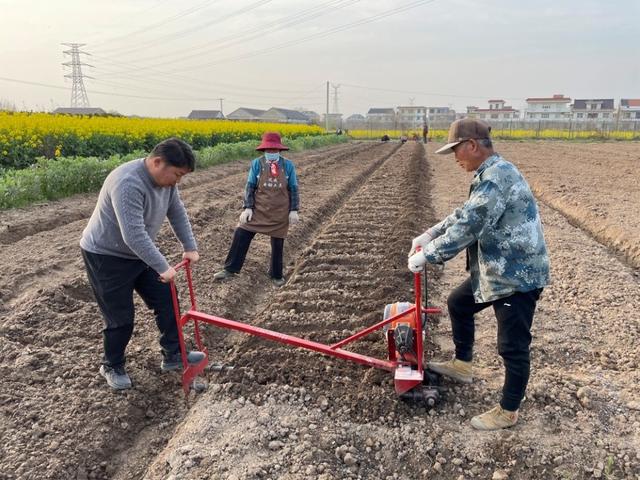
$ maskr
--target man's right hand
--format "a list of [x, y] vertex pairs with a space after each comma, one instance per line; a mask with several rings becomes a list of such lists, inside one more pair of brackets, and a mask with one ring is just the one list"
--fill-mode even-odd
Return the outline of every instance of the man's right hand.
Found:
[[412, 240], [412, 244], [408, 256], [409, 257], [416, 253], [417, 249], [420, 248], [425, 249], [428, 243], [430, 243], [433, 239], [428, 230], [422, 234], [416, 237]]
[[176, 274], [176, 270], [172, 267], [168, 267], [170, 268], [166, 271], [160, 274], [160, 276], [159, 280], [163, 283], [168, 283], [172, 281]]
[[240, 215], [239, 220], [240, 224], [245, 224], [251, 221], [253, 213], [253, 209], [247, 208], [243, 210], [243, 211]]

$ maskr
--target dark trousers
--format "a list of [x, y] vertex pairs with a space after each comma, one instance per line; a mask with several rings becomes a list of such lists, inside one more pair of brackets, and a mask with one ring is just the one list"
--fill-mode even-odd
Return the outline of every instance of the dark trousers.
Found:
[[104, 354], [102, 363], [107, 366], [116, 367], [124, 365], [126, 361], [125, 351], [133, 332], [134, 324], [134, 311], [133, 292], [137, 292], [148, 307], [154, 311], [156, 323], [160, 333], [160, 344], [164, 355], [170, 355], [179, 351], [178, 333], [169, 284], [160, 282], [158, 273], [138, 259], [128, 259], [107, 255], [97, 254], [81, 250], [90, 283], [104, 319], [103, 338]]
[[455, 357], [460, 360], [472, 361], [475, 330], [474, 314], [492, 305], [497, 321], [497, 347], [505, 366], [505, 377], [500, 405], [503, 409], [511, 411], [517, 410], [525, 393], [530, 373], [530, 358], [531, 328], [536, 304], [543, 289], [537, 289], [527, 292], [517, 292], [510, 296], [486, 303], [475, 303], [472, 288], [471, 278], [468, 278], [449, 295], [447, 303], [452, 326], [453, 338], [455, 346]]
[[[239, 227], [235, 230], [231, 246], [225, 261], [225, 270], [234, 273], [239, 273], [244, 263], [250, 245], [256, 233]], [[283, 260], [284, 238], [271, 237], [271, 261], [269, 273], [272, 278], [278, 279], [283, 278]]]

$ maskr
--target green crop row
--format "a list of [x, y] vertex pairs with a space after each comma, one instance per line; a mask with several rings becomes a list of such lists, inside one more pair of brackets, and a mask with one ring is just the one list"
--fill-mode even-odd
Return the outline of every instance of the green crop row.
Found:
[[[105, 178], [114, 168], [132, 159], [144, 157], [145, 153], [140, 150], [124, 155], [113, 155], [107, 158], [87, 157], [60, 157], [53, 159], [40, 158], [34, 165], [20, 170], [7, 170], [0, 173], [0, 210], [28, 205], [36, 202], [63, 198], [75, 194], [96, 191], [100, 188]], [[251, 159], [256, 157], [256, 140], [232, 143], [222, 143], [212, 147], [206, 147], [196, 152], [197, 160], [197, 168], [203, 168], [243, 158]], [[347, 136], [322, 135], [283, 140], [294, 152], [348, 141]]]

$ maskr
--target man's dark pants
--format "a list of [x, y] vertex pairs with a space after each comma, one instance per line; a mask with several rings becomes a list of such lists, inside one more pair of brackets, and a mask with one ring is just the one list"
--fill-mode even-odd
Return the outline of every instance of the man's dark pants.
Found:
[[104, 319], [103, 338], [104, 351], [103, 364], [112, 367], [124, 366], [126, 360], [125, 349], [132, 336], [134, 324], [134, 310], [133, 291], [137, 292], [148, 307], [154, 311], [156, 323], [160, 332], [160, 344], [164, 355], [176, 354], [179, 350], [178, 332], [173, 307], [170, 286], [159, 281], [159, 274], [138, 259], [126, 259], [109, 255], [96, 254], [82, 249], [82, 254], [91, 286]]
[[[235, 231], [230, 249], [225, 262], [225, 270], [234, 273], [239, 273], [244, 263], [250, 245], [256, 233], [238, 227]], [[284, 238], [271, 237], [271, 257], [270, 274], [272, 278], [279, 279], [283, 277], [283, 256]]]
[[527, 292], [517, 292], [512, 295], [491, 302], [475, 303], [470, 277], [449, 294], [447, 303], [452, 325], [453, 338], [455, 346], [455, 357], [460, 360], [472, 361], [475, 330], [474, 315], [489, 306], [493, 307], [498, 326], [497, 339], [498, 352], [503, 359], [505, 367], [505, 378], [500, 406], [505, 410], [514, 411], [518, 409], [527, 387], [530, 369], [530, 357], [531, 329], [536, 303], [543, 289], [537, 289]]

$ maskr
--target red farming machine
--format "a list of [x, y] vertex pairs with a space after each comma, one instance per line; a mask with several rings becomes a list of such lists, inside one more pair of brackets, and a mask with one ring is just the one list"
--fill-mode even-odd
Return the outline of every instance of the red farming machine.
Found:
[[[247, 334], [305, 349], [372, 367], [382, 369], [393, 373], [396, 393], [403, 399], [422, 403], [427, 407], [433, 407], [440, 398], [439, 380], [437, 375], [424, 369], [423, 363], [424, 355], [425, 323], [429, 315], [441, 314], [441, 309], [426, 306], [427, 290], [425, 277], [424, 285], [421, 273], [414, 274], [415, 303], [399, 302], [386, 305], [383, 316], [383, 320], [336, 343], [329, 345], [313, 341], [204, 313], [198, 311], [190, 264], [188, 260], [184, 260], [173, 268], [185, 270], [190, 300], [190, 309], [181, 314], [175, 282], [171, 282], [171, 289], [176, 320], [178, 325], [179, 339], [183, 362], [182, 385], [186, 396], [199, 376], [208, 366], [208, 353], [202, 342], [202, 335], [200, 331], [200, 321], [223, 328], [240, 331]], [[345, 350], [344, 346], [381, 329], [385, 332], [388, 354], [388, 359], [380, 359]], [[195, 365], [187, 364], [184, 327], [193, 320], [195, 343], [198, 349], [206, 354], [206, 359]]]

